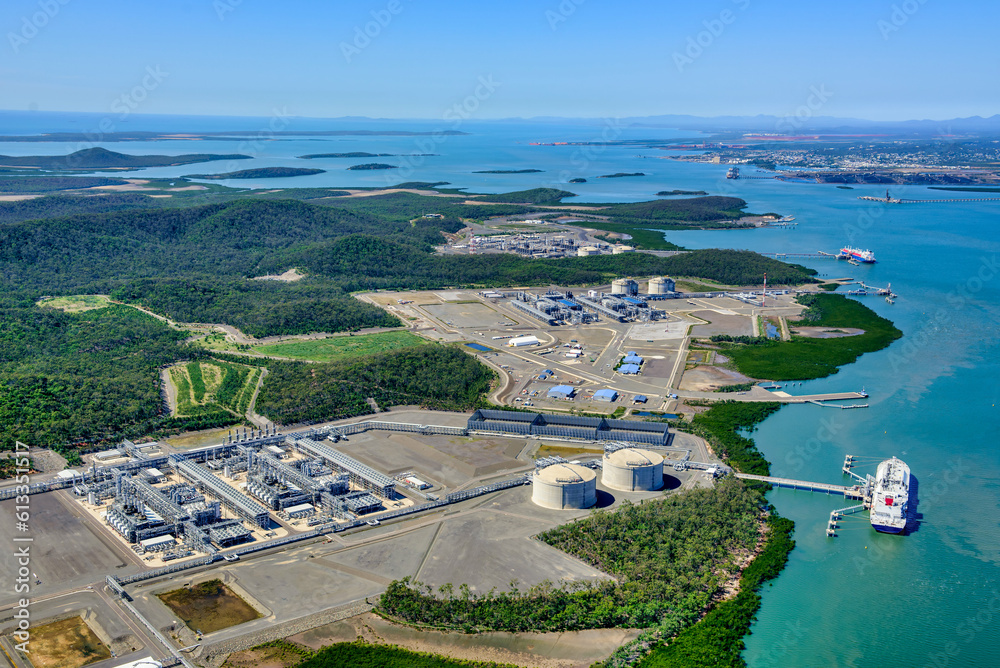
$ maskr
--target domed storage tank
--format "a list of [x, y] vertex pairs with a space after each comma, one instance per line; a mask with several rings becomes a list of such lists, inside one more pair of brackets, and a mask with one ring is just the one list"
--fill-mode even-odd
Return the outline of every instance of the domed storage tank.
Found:
[[569, 509], [586, 509], [596, 504], [596, 472], [586, 467], [574, 464], [562, 463], [548, 466], [534, 473], [532, 481], [532, 501], [541, 507], [560, 510]]
[[612, 282], [611, 294], [623, 296], [634, 295], [638, 293], [638, 283], [629, 278], [624, 278], [622, 279], [617, 279]]
[[612, 254], [614, 255], [626, 253], [631, 253], [635, 251], [634, 247], [627, 245], [623, 245], [619, 244], [612, 247]]
[[648, 450], [636, 448], [625, 448], [605, 454], [603, 461], [602, 483], [612, 489], [624, 491], [654, 491], [663, 487], [663, 456]]
[[648, 290], [648, 294], [654, 295], [659, 294], [667, 294], [675, 291], [675, 282], [673, 279], [665, 277], [656, 277], [649, 280]]

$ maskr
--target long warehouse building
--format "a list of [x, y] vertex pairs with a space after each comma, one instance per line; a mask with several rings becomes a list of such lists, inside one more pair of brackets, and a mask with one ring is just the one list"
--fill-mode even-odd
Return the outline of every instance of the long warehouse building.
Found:
[[234, 488], [213, 474], [197, 463], [177, 455], [171, 455], [169, 459], [170, 463], [177, 471], [181, 475], [195, 484], [202, 486], [238, 516], [253, 523], [260, 528], [265, 529], [269, 528], [270, 518], [268, 511], [257, 503], [246, 497]]
[[352, 458], [326, 445], [307, 438], [295, 439], [288, 437], [288, 444], [321, 458], [350, 475], [351, 481], [386, 498], [393, 498], [395, 491], [395, 481], [391, 478]]

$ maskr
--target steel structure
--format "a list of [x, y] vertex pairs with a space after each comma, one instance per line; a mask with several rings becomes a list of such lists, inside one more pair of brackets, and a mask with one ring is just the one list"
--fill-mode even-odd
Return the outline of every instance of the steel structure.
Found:
[[308, 438], [298, 438], [288, 437], [287, 443], [299, 450], [323, 459], [336, 468], [349, 474], [352, 482], [366, 489], [373, 491], [386, 498], [392, 498], [395, 494], [395, 481], [386, 475], [379, 472], [347, 455], [343, 454], [324, 444]]
[[268, 511], [257, 503], [240, 494], [237, 490], [214, 475], [195, 461], [185, 459], [179, 455], [170, 455], [169, 460], [170, 464], [181, 475], [200, 487], [206, 489], [224, 505], [240, 517], [247, 520], [264, 529], [268, 528], [270, 520]]

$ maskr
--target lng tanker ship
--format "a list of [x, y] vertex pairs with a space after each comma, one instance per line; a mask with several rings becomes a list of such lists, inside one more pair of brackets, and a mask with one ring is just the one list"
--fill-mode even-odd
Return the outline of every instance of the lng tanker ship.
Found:
[[874, 252], [870, 250], [863, 250], [849, 246], [846, 246], [839, 251], [838, 259], [842, 259], [853, 260], [862, 263], [875, 263], [876, 261]]
[[877, 469], [871, 500], [870, 515], [871, 526], [877, 531], [888, 533], [901, 533], [905, 527], [907, 518], [907, 511], [910, 489], [910, 471], [909, 466], [895, 456], [880, 463]]

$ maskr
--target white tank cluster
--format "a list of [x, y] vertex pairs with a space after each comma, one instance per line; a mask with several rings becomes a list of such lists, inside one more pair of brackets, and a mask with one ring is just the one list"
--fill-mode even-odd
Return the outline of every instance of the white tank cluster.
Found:
[[654, 491], [663, 487], [663, 456], [648, 450], [636, 448], [624, 448], [604, 454], [603, 461], [602, 483], [609, 488], [622, 491]]
[[532, 499], [534, 503], [544, 508], [560, 510], [589, 508], [596, 504], [596, 473], [587, 467], [568, 463], [552, 464], [533, 473], [532, 486]]
[[653, 295], [662, 294], [667, 294], [675, 292], [675, 282], [673, 279], [666, 277], [654, 277], [649, 281], [647, 294]]

